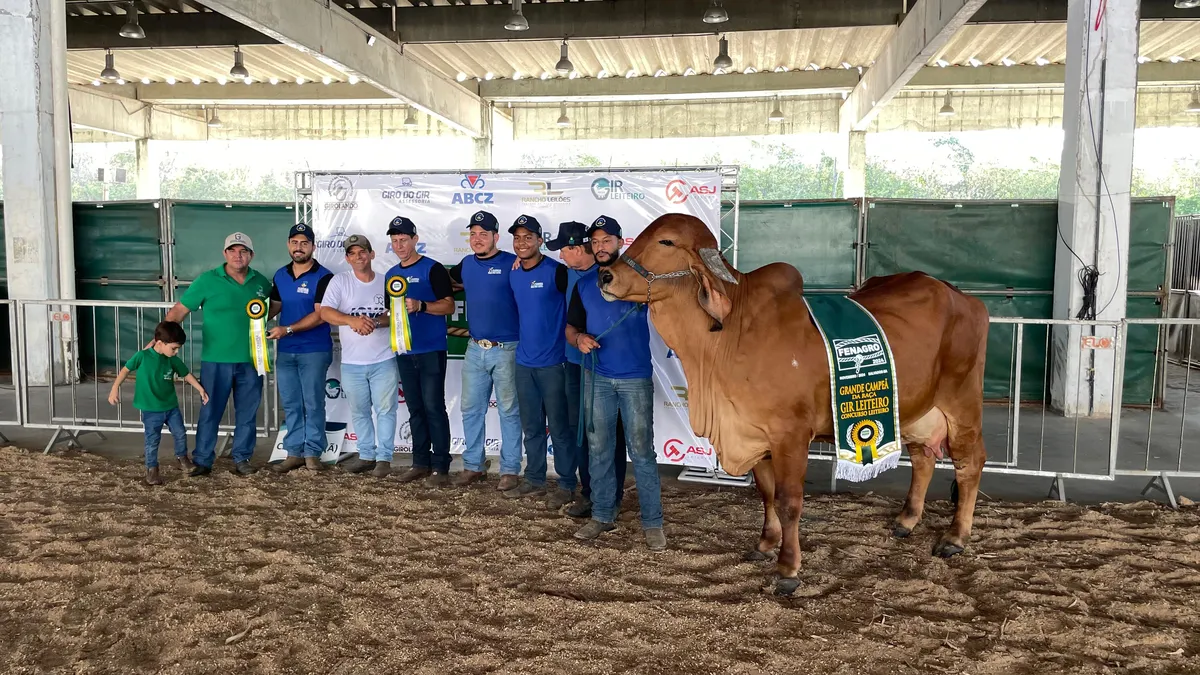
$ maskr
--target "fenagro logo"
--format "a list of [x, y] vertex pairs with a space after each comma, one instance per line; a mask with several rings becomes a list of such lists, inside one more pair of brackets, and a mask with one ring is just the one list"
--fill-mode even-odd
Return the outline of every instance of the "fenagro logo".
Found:
[[671, 388], [674, 395], [677, 400], [671, 400], [664, 402], [664, 407], [669, 408], [674, 408], [678, 409], [683, 408], [688, 408], [688, 388], [683, 386], [672, 386]]
[[665, 195], [669, 202], [673, 204], [681, 204], [686, 202], [690, 196], [694, 195], [711, 196], [716, 196], [719, 190], [714, 186], [699, 186], [693, 185], [681, 179], [675, 179], [668, 183], [665, 190]]
[[355, 209], [359, 206], [354, 199], [356, 195], [356, 191], [351, 180], [344, 176], [335, 176], [330, 182], [328, 190], [330, 195], [334, 201], [326, 206], [331, 210], [350, 210]]
[[482, 191], [487, 182], [481, 174], [465, 174], [460, 186], [466, 191], [453, 193], [452, 198], [452, 204], [494, 204], [494, 193]]
[[679, 463], [684, 461], [688, 455], [695, 455], [707, 457], [712, 456], [713, 452], [712, 448], [685, 444], [682, 440], [673, 438], [666, 441], [663, 446], [663, 454], [671, 463]]
[[571, 197], [565, 196], [563, 190], [554, 190], [551, 183], [547, 181], [530, 181], [528, 184], [538, 196], [523, 196], [521, 199], [522, 203], [531, 204], [571, 203]]
[[848, 369], [853, 367], [857, 374], [864, 367], [871, 367], [886, 364], [886, 357], [883, 346], [877, 335], [869, 335], [851, 339], [836, 339], [832, 341], [839, 369]]
[[645, 200], [645, 193], [629, 190], [624, 187], [623, 181], [616, 179], [610, 179], [605, 177], [601, 177], [594, 180], [591, 185], [591, 192], [596, 200]]

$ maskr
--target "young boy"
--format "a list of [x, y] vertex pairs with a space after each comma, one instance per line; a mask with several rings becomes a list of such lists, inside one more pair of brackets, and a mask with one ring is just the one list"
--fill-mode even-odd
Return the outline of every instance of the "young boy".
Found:
[[134, 407], [141, 411], [145, 437], [145, 465], [147, 469], [145, 481], [148, 485], [163, 485], [158, 466], [158, 452], [162, 428], [165, 422], [173, 436], [176, 458], [181, 469], [186, 472], [193, 468], [188, 457], [186, 431], [180, 410], [174, 384], [175, 375], [179, 375], [199, 393], [203, 405], [208, 403], [208, 394], [177, 355], [187, 336], [179, 323], [164, 320], [157, 325], [151, 346], [134, 354], [121, 370], [112, 386], [108, 399], [110, 404], [118, 405], [120, 401], [119, 387], [132, 370], [137, 372], [134, 401]]

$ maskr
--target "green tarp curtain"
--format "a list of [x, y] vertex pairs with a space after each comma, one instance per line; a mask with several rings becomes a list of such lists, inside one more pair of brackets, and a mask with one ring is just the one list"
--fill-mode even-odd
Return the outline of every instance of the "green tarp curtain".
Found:
[[[255, 251], [251, 266], [270, 278], [278, 268], [289, 262], [286, 242], [288, 230], [295, 221], [294, 211], [289, 204], [243, 204], [171, 202], [171, 219], [174, 235], [174, 275], [179, 282], [192, 282], [202, 273], [223, 263], [222, 251], [225, 238], [235, 232], [242, 232], [251, 238]], [[176, 297], [183, 291], [178, 288]]]

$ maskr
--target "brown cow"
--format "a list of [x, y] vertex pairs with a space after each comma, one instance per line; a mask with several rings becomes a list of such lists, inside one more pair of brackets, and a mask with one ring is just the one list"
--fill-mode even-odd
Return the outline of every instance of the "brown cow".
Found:
[[[724, 470], [735, 476], [752, 469], [766, 509], [761, 537], [747, 558], [762, 559], [778, 545], [776, 594], [791, 594], [799, 584], [800, 553], [798, 529], [810, 441], [833, 439], [829, 367], [822, 339], [802, 299], [803, 279], [793, 266], [777, 262], [743, 275], [725, 263], [712, 233], [697, 217], [672, 213], [658, 218], [636, 239], [619, 262], [600, 271], [599, 283], [607, 298], [648, 303], [655, 328], [681, 361], [690, 388], [689, 413], [693, 432], [711, 441]], [[902, 441], [908, 444], [913, 476], [905, 504], [893, 523], [895, 537], [907, 537], [922, 517], [926, 492], [944, 445], [953, 461], [960, 495], [953, 521], [932, 552], [945, 558], [962, 552], [970, 534], [985, 450], [981, 435], [982, 396], [988, 317], [985, 305], [921, 271], [869, 279], [852, 297], [874, 315], [889, 341], [895, 359]]]

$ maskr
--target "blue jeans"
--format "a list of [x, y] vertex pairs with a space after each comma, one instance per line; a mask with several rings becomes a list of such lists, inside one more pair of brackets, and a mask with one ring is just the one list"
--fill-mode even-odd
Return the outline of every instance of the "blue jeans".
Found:
[[[366, 461], [391, 462], [394, 455], [398, 405], [399, 377], [395, 359], [391, 358], [383, 362], [367, 365], [342, 364], [341, 368], [343, 389], [347, 396], [357, 441], [358, 457]], [[376, 415], [373, 423], [372, 411]]]
[[[581, 365], [567, 362], [566, 367], [566, 391], [571, 438], [573, 443], [579, 439], [578, 431], [581, 420], [580, 407]], [[623, 423], [618, 413], [615, 451], [614, 455], [616, 495], [615, 502], [619, 506], [623, 499], [628, 462]], [[589, 448], [588, 437], [585, 432], [576, 452], [582, 497], [589, 500], [592, 493], [589, 466]]]
[[618, 412], [624, 422], [629, 455], [633, 464], [643, 528], [662, 527], [661, 487], [653, 441], [653, 385], [651, 379], [613, 379], [585, 371], [582, 385], [591, 393], [594, 380], [594, 397], [585, 417], [588, 426], [590, 471], [592, 483], [592, 518], [609, 524], [614, 521], [617, 506], [614, 458]]
[[516, 364], [516, 380], [519, 412], [523, 430], [526, 455], [525, 479], [530, 483], [539, 486], [545, 484], [547, 471], [547, 453], [546, 430], [548, 425], [554, 448], [554, 464], [559, 488], [573, 492], [577, 484], [578, 453], [575, 447], [575, 436], [571, 434], [566, 391], [566, 363], [537, 369]]
[[256, 438], [256, 420], [261, 401], [263, 381], [251, 363], [219, 363], [202, 361], [200, 381], [209, 396], [208, 405], [202, 405], [197, 423], [196, 440], [193, 461], [198, 466], [211, 468], [215, 460], [215, 449], [219, 426], [232, 392], [235, 413], [235, 428], [233, 439], [232, 455], [235, 463], [248, 462], [253, 454]]
[[141, 415], [144, 427], [145, 443], [145, 465], [147, 469], [158, 467], [158, 454], [161, 437], [162, 428], [165, 424], [169, 429], [174, 441], [175, 457], [185, 457], [187, 453], [187, 447], [186, 428], [179, 408], [177, 407], [171, 410], [158, 412], [150, 411], [142, 411]]
[[515, 359], [516, 341], [486, 350], [470, 340], [466, 351], [462, 374], [462, 412], [465, 441], [463, 461], [466, 470], [483, 471], [485, 456], [486, 415], [493, 386], [498, 404], [501, 427], [501, 474], [520, 474], [522, 433], [516, 392]]
[[412, 444], [412, 466], [447, 473], [451, 465], [450, 445], [451, 441], [449, 421], [445, 401], [445, 382], [447, 371], [447, 351], [439, 351], [419, 354], [397, 354], [399, 374], [408, 410]]
[[276, 360], [277, 387], [285, 415], [287, 433], [283, 440], [283, 446], [289, 457], [320, 457], [327, 445], [326, 432], [325, 384], [332, 357], [332, 352], [294, 353], [284, 353], [280, 352]]

